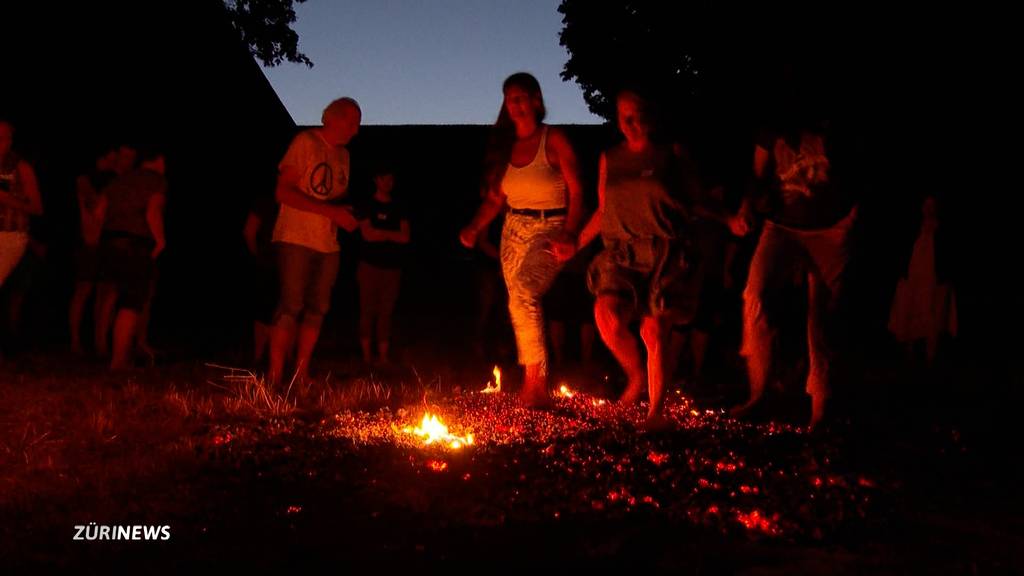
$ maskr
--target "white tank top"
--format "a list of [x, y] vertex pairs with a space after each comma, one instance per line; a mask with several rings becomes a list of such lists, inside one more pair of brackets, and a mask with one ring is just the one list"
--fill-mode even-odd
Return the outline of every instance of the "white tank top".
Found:
[[501, 184], [502, 189], [506, 196], [509, 207], [517, 209], [541, 209], [546, 210], [566, 207], [566, 183], [560, 170], [553, 168], [547, 160], [546, 141], [548, 127], [543, 125], [539, 146], [535, 157], [528, 165], [518, 168], [509, 163]]

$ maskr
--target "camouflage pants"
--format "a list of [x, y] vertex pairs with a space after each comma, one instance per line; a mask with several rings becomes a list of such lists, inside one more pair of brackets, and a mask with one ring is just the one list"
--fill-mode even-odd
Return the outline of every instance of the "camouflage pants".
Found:
[[552, 284], [562, 265], [555, 258], [550, 249], [550, 243], [564, 228], [564, 216], [545, 218], [509, 214], [504, 225], [501, 242], [501, 257], [502, 267], [509, 295], [509, 309], [516, 340], [520, 365], [539, 365], [544, 373], [547, 368], [547, 358], [542, 298]]

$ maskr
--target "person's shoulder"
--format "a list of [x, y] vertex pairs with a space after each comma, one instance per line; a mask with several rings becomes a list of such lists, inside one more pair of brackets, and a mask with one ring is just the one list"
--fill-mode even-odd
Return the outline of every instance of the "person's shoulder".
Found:
[[24, 158], [20, 156], [16, 158], [16, 166], [19, 171], [28, 172], [32, 173], [34, 170], [32, 164]]
[[293, 149], [299, 148], [306, 149], [317, 146], [322, 141], [316, 132], [317, 128], [308, 128], [296, 133], [292, 140], [291, 147]]
[[566, 131], [562, 127], [549, 125], [545, 124], [547, 132], [547, 139], [549, 143], [557, 147], [567, 147], [571, 149], [571, 141]]

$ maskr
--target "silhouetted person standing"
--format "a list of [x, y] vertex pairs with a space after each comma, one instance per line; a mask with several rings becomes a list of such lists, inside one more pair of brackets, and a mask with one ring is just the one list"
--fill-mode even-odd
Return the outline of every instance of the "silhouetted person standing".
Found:
[[289, 349], [296, 345], [295, 377], [300, 379], [308, 378], [309, 362], [318, 339], [323, 319], [328, 310], [340, 262], [337, 227], [353, 232], [359, 225], [349, 208], [331, 203], [348, 192], [350, 164], [346, 144], [358, 133], [362, 111], [352, 98], [340, 98], [327, 106], [322, 115], [322, 126], [301, 132], [293, 140], [279, 167], [276, 196], [280, 209], [272, 237], [278, 254], [278, 269], [280, 276], [280, 297], [271, 334], [268, 381], [272, 386], [280, 383]]

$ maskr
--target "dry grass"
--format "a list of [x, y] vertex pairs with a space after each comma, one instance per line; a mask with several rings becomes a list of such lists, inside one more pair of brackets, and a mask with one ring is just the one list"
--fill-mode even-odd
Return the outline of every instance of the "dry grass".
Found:
[[281, 389], [274, 389], [255, 371], [216, 365], [171, 367], [115, 377], [95, 368], [56, 368], [48, 361], [17, 374], [0, 373], [0, 506], [72, 494], [86, 486], [105, 486], [113, 494], [117, 485], [150, 474], [159, 474], [211, 444], [218, 430], [258, 426], [269, 420], [315, 419], [347, 410], [373, 410], [416, 403], [447, 391], [438, 376], [425, 383], [416, 371], [405, 382], [397, 378], [387, 381], [373, 374], [336, 380], [331, 375], [308, 381], [293, 380]]

